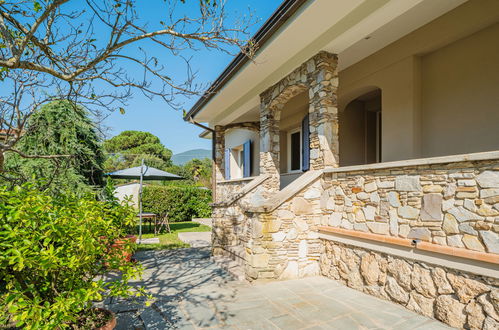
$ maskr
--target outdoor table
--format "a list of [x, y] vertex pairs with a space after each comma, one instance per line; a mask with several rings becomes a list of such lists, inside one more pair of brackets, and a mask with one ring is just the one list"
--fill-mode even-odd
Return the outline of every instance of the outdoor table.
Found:
[[[166, 230], [170, 233], [171, 232], [168, 220], [168, 216], [166, 214], [164, 217], [160, 216], [158, 217], [158, 215], [154, 213], [142, 213], [142, 219], [149, 222], [149, 232], [151, 232], [152, 221], [153, 222], [154, 220], [154, 235], [155, 235], [159, 234], [163, 226], [164, 226]], [[136, 215], [138, 216], [136, 217], [140, 218], [140, 213]], [[159, 222], [157, 218], [161, 218]], [[159, 224], [159, 229], [158, 227]]]
[[[152, 221], [154, 221], [155, 235], [156, 233], [156, 227], [157, 215], [154, 213], [142, 213], [142, 219], [149, 222], [149, 232], [151, 232], [151, 229]], [[140, 213], [136, 215], [139, 219], [141, 214]]]

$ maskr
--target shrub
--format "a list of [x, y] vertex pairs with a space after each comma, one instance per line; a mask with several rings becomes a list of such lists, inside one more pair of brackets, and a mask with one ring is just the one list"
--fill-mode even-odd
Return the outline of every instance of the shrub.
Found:
[[143, 208], [145, 212], [150, 212], [162, 215], [167, 214], [171, 222], [191, 220], [194, 217], [211, 217], [211, 208], [209, 204], [211, 203], [211, 191], [206, 189], [201, 189], [197, 187], [152, 186], [146, 186], [143, 191]]
[[[116, 203], [98, 201], [92, 196], [78, 198], [71, 194], [60, 196], [51, 196], [25, 184], [10, 191], [0, 188], [0, 323], [12, 322], [29, 329], [47, 329], [67, 327], [92, 306], [92, 301], [101, 300], [105, 295], [126, 297], [144, 292], [134, 290], [128, 285], [128, 281], [140, 274], [140, 266], [126, 261], [122, 256], [123, 251], [130, 252], [133, 248], [130, 242], [120, 251], [113, 253], [110, 247], [119, 238], [124, 236], [126, 229], [135, 222], [134, 210]], [[103, 277], [111, 268], [122, 274], [111, 282], [106, 282]]]

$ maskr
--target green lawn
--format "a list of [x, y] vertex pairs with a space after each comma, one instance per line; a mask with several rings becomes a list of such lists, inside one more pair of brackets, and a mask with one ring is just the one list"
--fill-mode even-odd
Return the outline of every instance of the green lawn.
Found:
[[[160, 242], [159, 244], [146, 244], [138, 245], [139, 250], [166, 249], [170, 249], [185, 248], [191, 246], [179, 240], [178, 235], [179, 232], [207, 232], [211, 231], [211, 227], [190, 221], [185, 222], [176, 222], [170, 224], [171, 233], [162, 233], [156, 236], [159, 238]], [[143, 226], [143, 238], [150, 238], [155, 237], [154, 234], [149, 232], [149, 226], [145, 224]], [[137, 231], [138, 233], [138, 226]]]

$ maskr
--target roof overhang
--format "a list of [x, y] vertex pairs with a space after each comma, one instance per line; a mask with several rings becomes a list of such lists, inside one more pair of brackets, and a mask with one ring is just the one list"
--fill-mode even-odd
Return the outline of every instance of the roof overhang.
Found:
[[[186, 119], [194, 118], [198, 122], [207, 122], [210, 126], [227, 124], [236, 121], [242, 116], [259, 108], [260, 101], [259, 95], [308, 59], [322, 50], [328, 51], [339, 55], [339, 70], [344, 69], [358, 62], [391, 43], [460, 5], [467, 0], [414, 0], [410, 1], [390, 0], [320, 0], [298, 1], [285, 1], [274, 15], [273, 24], [277, 24], [272, 29], [267, 26], [268, 20], [262, 29], [267, 28], [266, 39], [260, 42], [260, 48], [252, 61], [246, 60], [234, 66], [237, 57], [214, 83], [210, 89], [187, 114]], [[281, 14], [285, 4], [289, 10], [293, 4], [293, 13]], [[281, 10], [279, 21], [274, 17]]]

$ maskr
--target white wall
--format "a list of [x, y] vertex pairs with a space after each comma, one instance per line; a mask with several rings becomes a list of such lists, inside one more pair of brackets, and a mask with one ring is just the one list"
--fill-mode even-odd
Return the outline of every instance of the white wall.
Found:
[[132, 201], [131, 205], [136, 208], [138, 208], [138, 200], [140, 184], [138, 183], [131, 183], [129, 184], [123, 185], [115, 187], [114, 196], [119, 200], [123, 202], [125, 200], [127, 196], [131, 196], [132, 197]]
[[253, 159], [252, 164], [252, 171], [251, 175], [254, 176], [259, 175], [259, 163], [260, 159], [259, 155], [260, 149], [260, 145], [258, 132], [250, 130], [238, 128], [233, 128], [235, 129], [230, 129], [225, 132], [225, 148], [233, 148], [241, 145], [250, 139], [252, 142], [252, 155]]

